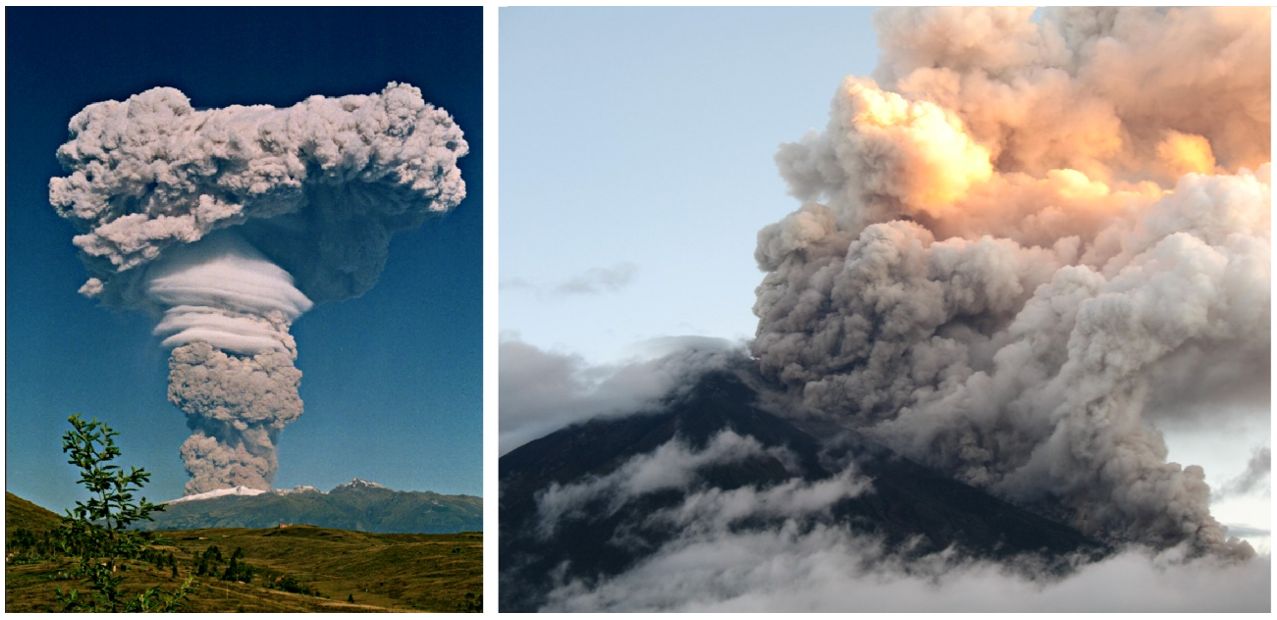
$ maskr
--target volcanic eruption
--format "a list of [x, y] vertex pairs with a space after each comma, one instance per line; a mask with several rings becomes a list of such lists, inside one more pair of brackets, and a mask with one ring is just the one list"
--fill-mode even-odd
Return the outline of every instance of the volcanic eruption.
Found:
[[[758, 233], [754, 259], [762, 274], [754, 296], [755, 338], [738, 346], [684, 335], [672, 355], [592, 365], [572, 353], [539, 348], [510, 332], [501, 344], [500, 591], [502, 611], [860, 611], [1263, 610], [1271, 606], [1267, 511], [1212, 503], [1212, 497], [1257, 500], [1267, 491], [1270, 371], [1270, 16], [1267, 8], [945, 8], [878, 11], [879, 65], [874, 77], [848, 77], [836, 88], [826, 127], [780, 148], [775, 160], [795, 202]], [[1243, 472], [1212, 491], [1201, 466], [1173, 459], [1216, 457], [1220, 452], [1253, 453]], [[757, 126], [772, 122], [773, 99], [759, 97]], [[745, 171], [690, 176], [728, 184]], [[803, 40], [809, 33], [776, 28], [775, 41]], [[725, 201], [719, 217], [738, 217], [740, 205]], [[723, 123], [725, 145], [743, 128]], [[1238, 431], [1239, 419], [1265, 432]], [[748, 87], [768, 83], [766, 69]]]
[[360, 296], [375, 284], [386, 262], [390, 238], [460, 204], [466, 192], [456, 161], [469, 151], [462, 132], [447, 112], [427, 103], [417, 87], [392, 82], [377, 94], [336, 97], [313, 96], [287, 109], [261, 105], [200, 110], [175, 88], [153, 88], [125, 100], [91, 103], [69, 121], [70, 138], [56, 153], [68, 175], [50, 179], [50, 203], [79, 232], [73, 240], [90, 275], [79, 292], [108, 306], [145, 311], [159, 317], [154, 332], [170, 350], [168, 400], [185, 412], [191, 433], [180, 452], [191, 478], [186, 485], [188, 495], [235, 486], [269, 489], [277, 467], [275, 444], [280, 431], [302, 413], [296, 343], [289, 332], [291, 323], [317, 303]]
[[1033, 8], [884, 10], [876, 16], [882, 53], [876, 79], [849, 77], [836, 92], [827, 129], [779, 149], [778, 166], [802, 208], [760, 232], [755, 258], [766, 275], [757, 290], [758, 333], [750, 348], [765, 372], [810, 406], [868, 431], [903, 454], [1108, 540], [1142, 542], [1161, 549], [1187, 541], [1197, 549], [1248, 556], [1249, 546], [1229, 539], [1212, 514], [1202, 468], [1171, 463], [1156, 423], [1161, 415], [1206, 416], [1229, 400], [1267, 410], [1270, 349], [1269, 15], [1267, 9], [1062, 9], [1031, 19]]

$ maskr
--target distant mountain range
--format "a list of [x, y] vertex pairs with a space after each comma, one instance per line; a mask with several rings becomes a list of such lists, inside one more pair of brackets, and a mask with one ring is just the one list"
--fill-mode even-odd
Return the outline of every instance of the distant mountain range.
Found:
[[[563, 429], [511, 451], [500, 459], [500, 611], [536, 611], [557, 579], [595, 579], [625, 572], [679, 534], [651, 522], [649, 516], [682, 504], [689, 491], [675, 488], [626, 498], [623, 505], [588, 505], [563, 517], [558, 528], [547, 534], [539, 525], [538, 501], [554, 486], [596, 484], [640, 455], [648, 454], [676, 439], [700, 451], [725, 429], [754, 440], [769, 450], [727, 465], [708, 464], [696, 472], [699, 488], [724, 492], [745, 487], [767, 488], [792, 478], [797, 470], [805, 481], [826, 480], [837, 473], [831, 465], [852, 454], [860, 472], [872, 479], [873, 492], [840, 500], [832, 508], [831, 521], [922, 555], [951, 547], [979, 557], [998, 558], [1031, 553], [1049, 560], [1078, 552], [1099, 558], [1109, 549], [1072, 528], [1027, 511], [908, 460], [845, 428], [824, 428], [771, 414], [757, 406], [758, 393], [735, 373], [714, 371], [703, 376], [687, 395], [658, 410], [616, 418], [597, 419]], [[771, 528], [775, 523], [758, 522], [740, 527]]]
[[308, 486], [268, 491], [238, 487], [189, 496], [166, 502], [164, 512], [153, 513], [153, 521], [143, 524], [142, 529], [155, 530], [217, 528], [259, 528], [276, 527], [281, 524], [307, 524], [321, 527], [378, 533], [448, 533], [482, 530], [482, 498], [465, 495], [446, 495], [430, 492], [392, 490], [374, 482], [355, 479], [326, 492]]

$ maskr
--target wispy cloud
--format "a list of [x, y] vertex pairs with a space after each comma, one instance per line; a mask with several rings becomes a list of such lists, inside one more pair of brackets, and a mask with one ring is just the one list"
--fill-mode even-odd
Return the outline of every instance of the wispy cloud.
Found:
[[[1263, 446], [1255, 448], [1245, 470], [1224, 484], [1215, 495], [1216, 499], [1248, 494], [1256, 490], [1260, 490], [1261, 485], [1269, 480], [1271, 467], [1271, 451], [1269, 447]], [[1265, 488], [1261, 490], [1267, 491], [1269, 489]]]
[[597, 268], [592, 268], [561, 283], [554, 287], [553, 291], [558, 294], [565, 295], [592, 295], [617, 291], [629, 285], [634, 279], [637, 269], [633, 263], [623, 262], [609, 267]]
[[503, 291], [510, 290], [535, 290], [537, 287], [531, 282], [523, 278], [519, 278], [504, 278], [499, 281], [499, 289]]
[[611, 266], [591, 268], [585, 271], [553, 284], [543, 284], [521, 277], [502, 278], [498, 287], [504, 291], [529, 291], [539, 296], [564, 297], [598, 295], [617, 292], [630, 285], [636, 278], [638, 267], [631, 262], [621, 262]]

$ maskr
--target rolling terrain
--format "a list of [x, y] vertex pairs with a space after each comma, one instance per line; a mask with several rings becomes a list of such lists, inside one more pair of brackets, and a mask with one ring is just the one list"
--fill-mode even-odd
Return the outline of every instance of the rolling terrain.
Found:
[[[380, 534], [301, 525], [268, 528], [208, 528], [152, 532], [150, 549], [175, 558], [176, 572], [139, 561], [130, 563], [123, 590], [130, 593], [156, 586], [171, 591], [196, 570], [200, 556], [216, 545], [222, 557], [228, 559], [236, 548], [243, 550], [243, 562], [255, 570], [250, 583], [224, 581], [215, 575], [198, 576], [184, 611], [197, 612], [240, 611], [251, 612], [474, 611], [482, 602], [482, 533], [476, 532], [441, 534]], [[57, 588], [86, 588], [82, 581], [60, 578], [57, 573], [73, 568], [76, 560], [66, 557], [26, 558], [12, 546], [13, 533], [23, 529], [35, 533], [56, 528], [59, 516], [6, 492], [6, 583], [5, 612], [55, 611], [54, 593]], [[212, 572], [220, 574], [224, 561]]]

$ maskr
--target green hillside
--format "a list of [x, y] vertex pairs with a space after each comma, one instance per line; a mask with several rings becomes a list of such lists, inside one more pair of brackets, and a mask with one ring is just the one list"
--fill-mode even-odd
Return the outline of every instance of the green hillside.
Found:
[[[150, 548], [162, 555], [174, 554], [178, 577], [170, 569], [132, 561], [125, 583], [125, 591], [137, 592], [154, 585], [172, 591], [189, 575], [195, 574], [200, 557], [215, 545], [225, 559], [237, 548], [243, 549], [243, 561], [255, 571], [250, 583], [223, 581], [217, 576], [226, 562], [213, 566], [215, 575], [196, 576], [196, 589], [184, 610], [193, 612], [240, 611], [262, 612], [443, 611], [473, 610], [482, 597], [482, 533], [473, 532], [454, 534], [377, 534], [304, 526], [251, 529], [198, 529], [152, 533]], [[11, 547], [12, 535], [6, 537], [6, 612], [54, 611], [54, 590], [85, 586], [79, 582], [58, 577], [58, 573], [74, 566], [73, 558], [25, 558]], [[6, 531], [46, 529], [57, 522], [56, 515], [11, 494], [6, 494]]]
[[60, 516], [48, 510], [6, 491], [5, 496], [5, 529], [6, 539], [12, 538], [15, 531], [19, 529], [25, 529], [32, 532], [42, 532], [56, 528], [60, 520]]

